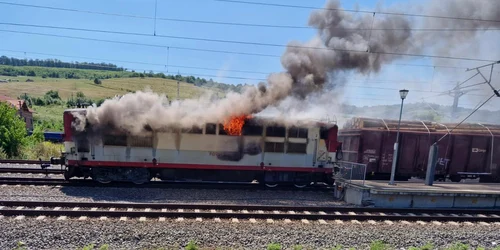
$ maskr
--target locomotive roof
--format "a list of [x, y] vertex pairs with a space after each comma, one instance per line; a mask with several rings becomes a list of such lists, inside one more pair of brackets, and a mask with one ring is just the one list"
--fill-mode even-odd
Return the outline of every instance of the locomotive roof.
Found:
[[[338, 124], [334, 122], [321, 120], [309, 119], [305, 119], [285, 117], [281, 117], [261, 115], [252, 115], [248, 122], [262, 123], [267, 124], [274, 124], [284, 126], [325, 126], [330, 127]], [[67, 109], [63, 112], [84, 112], [87, 110], [84, 108], [76, 108], [72, 109]], [[211, 123], [209, 120], [207, 123]]]

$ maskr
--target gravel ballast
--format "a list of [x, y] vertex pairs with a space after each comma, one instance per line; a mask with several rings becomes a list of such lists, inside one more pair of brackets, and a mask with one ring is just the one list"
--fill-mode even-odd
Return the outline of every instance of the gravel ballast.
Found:
[[44, 221], [38, 221], [32, 218], [17, 220], [10, 218], [3, 218], [0, 224], [0, 249], [13, 249], [18, 241], [22, 241], [31, 249], [75, 249], [91, 243], [98, 245], [109, 244], [110, 249], [155, 249], [161, 247], [184, 247], [190, 240], [194, 240], [202, 247], [212, 249], [219, 247], [227, 249], [264, 249], [269, 243], [278, 242], [286, 249], [290, 249], [295, 245], [299, 244], [310, 249], [325, 249], [334, 247], [339, 244], [360, 249], [367, 249], [369, 244], [375, 240], [382, 240], [397, 248], [407, 248], [411, 246], [422, 246], [429, 242], [433, 243], [435, 247], [443, 247], [455, 242], [463, 242], [474, 247], [479, 246], [490, 248], [500, 241], [499, 233], [500, 225], [450, 225], [446, 224], [435, 226], [431, 224], [421, 225], [414, 223], [407, 225], [397, 222], [391, 226], [380, 222], [376, 226], [363, 221], [360, 225], [347, 222], [340, 224], [330, 223], [325, 226], [317, 223], [305, 224], [298, 222], [287, 223], [277, 222], [270, 224], [260, 221], [254, 224], [246, 221], [235, 223], [224, 220], [218, 223], [211, 220], [206, 220], [199, 222], [188, 220], [181, 222], [170, 220], [164, 222], [152, 221], [119, 221], [115, 219], [106, 221], [96, 219], [81, 221], [74, 219], [59, 221], [52, 219]]
[[145, 202], [168, 203], [196, 203], [219, 204], [251, 204], [274, 205], [301, 205], [324, 206], [347, 206], [346, 202], [334, 200], [333, 193], [329, 192], [301, 191], [267, 190], [242, 190], [208, 189], [154, 188], [128, 188], [106, 187], [80, 187], [28, 186], [12, 186], [8, 185], [0, 187], [0, 200], [46, 201], [103, 202]]

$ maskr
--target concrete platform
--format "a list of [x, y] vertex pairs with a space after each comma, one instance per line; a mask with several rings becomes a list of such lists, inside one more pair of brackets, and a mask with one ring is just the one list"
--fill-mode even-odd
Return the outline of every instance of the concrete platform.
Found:
[[465, 208], [500, 208], [500, 184], [468, 183], [455, 183], [435, 182], [433, 186], [425, 186], [423, 181], [401, 182], [396, 182], [396, 186], [388, 185], [388, 181], [365, 181], [364, 186], [362, 181], [354, 180], [350, 182], [341, 180], [335, 193], [336, 198], [341, 198], [345, 201], [352, 204], [366, 206], [410, 208], [408, 207]]

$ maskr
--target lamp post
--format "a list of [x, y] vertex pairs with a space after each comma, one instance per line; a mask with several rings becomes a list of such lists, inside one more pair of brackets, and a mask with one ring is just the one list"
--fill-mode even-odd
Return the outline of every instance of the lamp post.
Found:
[[401, 102], [400, 114], [399, 118], [397, 134], [396, 141], [394, 145], [394, 149], [392, 165], [391, 174], [389, 185], [395, 185], [394, 182], [396, 167], [396, 163], [398, 155], [399, 137], [400, 126], [402, 114], [403, 106], [404, 99], [405, 99], [409, 91], [409, 90], [404, 89], [399, 91], [400, 92]]

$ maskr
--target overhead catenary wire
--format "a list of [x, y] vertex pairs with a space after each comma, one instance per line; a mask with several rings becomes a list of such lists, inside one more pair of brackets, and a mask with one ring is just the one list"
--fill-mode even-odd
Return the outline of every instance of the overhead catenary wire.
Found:
[[[305, 49], [336, 51], [348, 53], [361, 53], [393, 55], [400, 56], [432, 58], [455, 60], [491, 62], [495, 62], [498, 60], [490, 59], [471, 58], [461, 57], [445, 56], [409, 53], [373, 51], [358, 50], [324, 47], [303, 46], [287, 44], [289, 45], [280, 44], [257, 42], [230, 40], [195, 37], [180, 36], [152, 34], [119, 31], [88, 29], [70, 27], [66, 27], [46, 25], [24, 24], [16, 23], [0, 22], [0, 24], [5, 25], [32, 27], [80, 31], [115, 34], [140, 36], [159, 37], [175, 39], [201, 41], [208, 42], [225, 43], [247, 45], [251, 45], [273, 47]], [[5, 32], [20, 33], [38, 35], [52, 36], [70, 38], [76, 38], [71, 36], [50, 34], [45, 33], [5, 30], [0, 30], [0, 31]], [[90, 38], [83, 38], [83, 39], [97, 41], [109, 41], [109, 40]], [[139, 45], [141, 43], [126, 42], [122, 43]], [[156, 45], [148, 45], [154, 47], [159, 47]], [[168, 47], [163, 45], [160, 47]]]
[[[65, 57], [72, 58], [78, 58], [96, 60], [108, 62], [120, 62], [125, 63], [146, 65], [159, 66], [166, 66], [165, 64], [144, 62], [139, 61], [121, 60], [101, 58], [91, 57], [85, 57], [79, 56], [58, 54], [46, 53], [35, 52], [29, 51], [13, 50], [5, 49], [0, 49], [0, 51], [5, 51], [18, 53], [51, 56]], [[252, 73], [262, 74], [267, 75], [272, 73], [269, 72], [262, 72], [243, 70], [223, 70], [215, 68], [201, 67], [190, 66], [180, 65], [168, 65], [171, 67], [177, 68], [198, 69], [202, 70], [225, 71], [229, 72]], [[400, 80], [402, 79], [395, 80], [385, 79], [373, 79], [370, 81], [365, 80], [362, 82], [367, 83], [380, 83], [395, 82], [404, 84], [409, 83], [425, 83], [421, 81]], [[346, 87], [373, 88], [383, 90], [398, 90], [395, 88], [388, 88], [373, 86], [347, 85], [349, 86], [343, 86]], [[228, 79], [239, 79], [256, 80], [263, 81], [267, 79], [263, 78], [254, 78], [238, 76], [232, 76]], [[170, 71], [146, 69], [130, 68], [130, 70], [152, 71], [156, 72], [169, 73], [175, 73]], [[411, 90], [417, 92], [424, 92], [437, 93], [441, 94], [446, 92], [441, 92], [421, 90]], [[94, 67], [101, 67], [101, 66], [88, 64], [89, 63], [78, 63], [74, 62], [75, 64], [84, 65], [90, 65]], [[346, 78], [354, 82], [361, 79], [352, 78], [354, 79]], [[203, 76], [216, 77], [213, 75], [205, 75]], [[203, 74], [193, 73], [193, 74], [201, 76]], [[31, 59], [37, 59], [39, 58], [29, 57]], [[101, 68], [108, 68], [110, 67], [105, 66]], [[219, 78], [225, 78], [224, 76]], [[477, 95], [480, 96], [485, 96], [483, 95]]]
[[408, 16], [414, 17], [427, 18], [450, 19], [467, 21], [486, 22], [491, 22], [500, 23], [500, 20], [482, 19], [476, 18], [458, 17], [448, 16], [428, 15], [422, 14], [402, 13], [382, 11], [364, 10], [345, 9], [335, 8], [327, 8], [321, 7], [305, 6], [285, 4], [270, 3], [249, 1], [235, 0], [211, 0], [213, 1], [229, 3], [245, 4], [252, 5], [257, 5], [275, 7], [279, 7], [294, 8], [316, 10], [321, 10], [338, 11], [358, 13], [364, 13], [371, 14], [373, 13], [385, 15]]
[[[105, 12], [56, 7], [30, 4], [25, 4], [0, 1], [0, 4], [22, 7], [27, 7], [60, 11], [83, 13], [90, 14], [111, 16], [120, 17], [140, 19], [149, 19], [155, 21], [155, 28], [157, 20], [176, 22], [192, 23], [218, 25], [254, 27], [261, 28], [271, 28], [294, 29], [311, 29], [311, 26], [299, 25], [288, 25], [266, 24], [249, 23], [229, 22], [204, 20], [188, 19], [175, 18], [157, 17], [156, 12], [154, 17], [136, 15]], [[339, 28], [339, 30], [357, 30], [361, 31], [368, 30], [372, 30], [376, 31], [381, 30], [395, 30], [393, 31], [401, 30], [408, 31], [406, 30], [429, 32], [451, 32], [468, 31], [481, 30], [485, 31], [492, 30], [500, 30], [500, 28], [482, 28], [478, 29], [466, 28]], [[338, 9], [338, 11], [365, 13], [373, 14], [373, 13], [389, 15], [394, 15], [415, 16], [415, 14], [395, 13], [372, 11], [360, 11], [345, 9]], [[304, 6], [282, 5], [252, 2], [238, 1], [229, 1], [227, 2], [239, 3], [265, 5], [280, 7], [294, 7], [320, 9], [325, 9], [323, 8], [317, 8]], [[434, 18], [456, 19], [463, 20], [478, 21], [478, 19], [474, 19], [454, 17], [447, 17], [427, 16]], [[482, 21], [493, 21], [491, 20], [479, 20]], [[421, 14], [416, 16], [424, 17]], [[155, 11], [157, 6], [155, 1]]]
[[186, 68], [191, 69], [208, 70], [221, 71], [234, 72], [245, 73], [262, 74], [267, 75], [271, 73], [265, 72], [245, 70], [220, 69], [214, 68], [204, 67], [200, 67], [181, 65], [174, 65], [170, 64], [170, 65], [165, 64], [136, 61], [122, 60], [110, 59], [91, 57], [86, 57], [70, 55], [55, 54], [47, 53], [43, 53], [27, 51], [0, 49], [0, 51], [4, 51], [20, 53], [24, 53], [41, 55], [62, 57], [75, 58], [106, 61], [111, 62], [116, 62], [147, 65], [158, 66], [168, 66], [178, 68]]
[[444, 135], [433, 144], [435, 144], [439, 143], [439, 142], [452, 132], [464, 122], [471, 116], [476, 112], [490, 100], [497, 95], [495, 94], [492, 95], [480, 105], [476, 108], [460, 122], [453, 128]]

